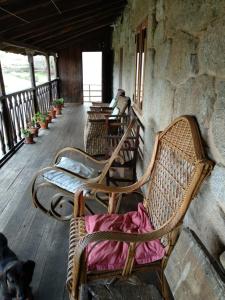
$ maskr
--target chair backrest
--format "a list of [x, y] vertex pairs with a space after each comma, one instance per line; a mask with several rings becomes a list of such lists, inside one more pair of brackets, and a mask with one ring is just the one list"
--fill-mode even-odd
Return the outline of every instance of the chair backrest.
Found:
[[128, 136], [131, 134], [132, 130], [135, 125], [136, 121], [135, 119], [131, 119], [127, 128], [120, 141], [117, 146], [114, 150], [108, 162], [104, 167], [101, 173], [100, 180], [99, 178], [99, 183], [100, 183], [104, 180], [106, 175], [109, 170], [109, 169], [114, 161], [118, 156], [121, 149], [126, 141]]
[[[152, 166], [150, 178], [146, 194], [145, 205], [149, 214], [151, 222], [155, 229], [158, 229], [168, 222], [173, 217], [177, 219], [177, 222], [181, 221], [190, 202], [194, 196], [201, 182], [212, 167], [212, 162], [205, 159], [202, 143], [198, 127], [194, 118], [190, 116], [184, 116], [177, 119], [159, 135], [158, 143], [156, 148], [154, 162]], [[161, 240], [165, 247], [168, 245], [168, 236], [164, 236]]]
[[127, 108], [129, 107], [130, 103], [130, 98], [128, 97], [123, 96], [119, 96], [117, 102], [117, 103], [114, 109], [111, 114], [112, 116], [124, 114]]
[[115, 97], [115, 98], [112, 99], [109, 105], [110, 108], [115, 108], [117, 104], [118, 99], [121, 95], [123, 97], [125, 96], [125, 92], [124, 90], [119, 88], [117, 91], [117, 93]]

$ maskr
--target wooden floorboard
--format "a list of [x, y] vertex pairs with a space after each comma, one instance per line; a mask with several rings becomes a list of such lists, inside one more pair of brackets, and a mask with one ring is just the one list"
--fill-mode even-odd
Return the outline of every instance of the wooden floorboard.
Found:
[[31, 193], [31, 182], [34, 175], [39, 169], [50, 164], [56, 152], [60, 149], [67, 146], [72, 146], [83, 148], [83, 141], [85, 117], [85, 107], [81, 105], [71, 105], [67, 104], [63, 111], [63, 114], [53, 121], [48, 130], [42, 130], [34, 145], [25, 145], [19, 149], [17, 153], [0, 169], [0, 229], [7, 237], [11, 248], [22, 260], [33, 259], [36, 263], [34, 277], [32, 282], [33, 292], [36, 300], [68, 300], [68, 296], [65, 287], [67, 260], [69, 224], [59, 222], [46, 216], [40, 211], [34, 208], [32, 204]]

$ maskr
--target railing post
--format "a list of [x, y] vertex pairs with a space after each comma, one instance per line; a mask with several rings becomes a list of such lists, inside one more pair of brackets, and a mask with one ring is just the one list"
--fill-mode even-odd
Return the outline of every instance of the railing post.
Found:
[[60, 98], [61, 96], [60, 86], [59, 77], [59, 71], [58, 62], [58, 58], [57, 53], [54, 57], [55, 65], [56, 72], [57, 84], [57, 97]]
[[[6, 141], [8, 149], [8, 150], [12, 149], [14, 145], [13, 138], [13, 127], [10, 113], [7, 105], [6, 98], [5, 88], [2, 71], [1, 65], [1, 61], [0, 64], [0, 98], [1, 98], [0, 102], [2, 113], [3, 122], [6, 136]], [[6, 152], [5, 146], [3, 146], [3, 154], [7, 153]]]
[[53, 100], [52, 95], [52, 91], [51, 78], [50, 63], [49, 58], [50, 60], [49, 55], [46, 55], [47, 66], [48, 72], [48, 77], [49, 87], [49, 91], [50, 103], [51, 105]]
[[37, 101], [36, 85], [35, 77], [34, 66], [33, 55], [32, 53], [28, 53], [28, 58], [30, 73], [32, 89], [33, 89], [33, 92], [34, 110], [36, 114], [39, 110], [38, 99]]
[[91, 101], [91, 96], [90, 83], [89, 86], [89, 101]]

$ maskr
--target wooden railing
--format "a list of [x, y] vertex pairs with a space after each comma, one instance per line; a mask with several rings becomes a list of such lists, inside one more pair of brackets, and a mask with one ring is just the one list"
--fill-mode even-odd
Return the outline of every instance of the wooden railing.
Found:
[[6, 96], [7, 106], [10, 113], [12, 128], [13, 143], [15, 144], [19, 142], [22, 138], [21, 133], [21, 129], [23, 129], [27, 127], [28, 122], [30, 122], [32, 117], [34, 114], [34, 107], [33, 103], [34, 103], [33, 89], [27, 89], [29, 90], [25, 90], [13, 93]]
[[46, 83], [33, 88], [13, 93], [0, 98], [0, 166], [3, 164], [5, 159], [9, 156], [10, 152], [14, 152], [15, 150], [22, 141], [21, 129], [26, 128], [28, 124], [31, 120], [33, 115], [38, 111], [43, 113], [47, 112], [51, 104], [52, 100], [56, 99], [59, 95], [58, 88], [58, 79], [54, 80]]
[[101, 102], [102, 100], [102, 87], [101, 85], [93, 84], [84, 84], [83, 87], [83, 98], [84, 102], [97, 101]]

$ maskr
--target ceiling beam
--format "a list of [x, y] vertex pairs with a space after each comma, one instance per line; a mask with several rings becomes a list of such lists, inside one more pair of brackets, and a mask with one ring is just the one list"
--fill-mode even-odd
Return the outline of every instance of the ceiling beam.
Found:
[[[78, 32], [74, 35], [70, 35], [70, 37], [61, 40], [54, 43], [55, 42], [48, 43], [48, 46], [47, 44], [43, 44], [46, 46], [43, 46], [44, 47], [47, 49], [54, 49], [58, 48], [56, 46], [67, 42], [75, 39], [81, 36], [86, 34], [97, 30], [108, 26], [112, 23], [112, 20], [106, 20], [106, 21], [101, 24], [100, 24], [96, 26], [88, 26], [85, 30], [83, 27], [83, 30], [79, 32]], [[42, 45], [41, 43], [41, 47]]]
[[[65, 34], [71, 35], [72, 33], [76, 33], [75, 34], [84, 28], [86, 28], [88, 24], [93, 26], [98, 25], [99, 21], [104, 20], [110, 19], [111, 23], [115, 18], [115, 13], [119, 13], [120, 12], [120, 8], [118, 8], [116, 9], [110, 10], [109, 12], [104, 14], [103, 18], [102, 15], [103, 14], [97, 14], [90, 18], [91, 17], [86, 18], [86, 20], [79, 23], [77, 21], [77, 26], [74, 27], [74, 26], [69, 27], [66, 29], [59, 30], [55, 32], [52, 34], [44, 34], [46, 35], [42, 38], [38, 38], [35, 43], [36, 44], [40, 44], [44, 41], [46, 41], [53, 38], [60, 38], [60, 36], [64, 36], [65, 38]], [[32, 45], [32, 37], [28, 42], [30, 42]], [[97, 21], [93, 21], [96, 20], [97, 18]]]
[[[13, 36], [14, 39], [20, 38], [24, 41], [28, 41], [34, 38], [40, 37], [44, 35], [49, 34], [52, 32], [56, 32], [64, 27], [71, 26], [82, 23], [89, 20], [91, 18], [97, 18], [102, 15], [102, 11], [104, 8], [104, 15], [108, 14], [108, 12], [113, 12], [114, 10], [115, 14], [122, 10], [124, 6], [118, 5], [110, 5], [108, 4], [96, 9], [90, 13], [91, 12], [84, 12], [73, 17], [53, 24], [48, 25], [50, 26], [45, 26], [34, 31], [29, 32], [29, 34], [26, 33], [19, 36]], [[42, 31], [40, 33], [40, 30], [44, 30]], [[32, 37], [31, 35], [32, 32]]]
[[[81, 3], [78, 5], [70, 7], [70, 9], [64, 10], [62, 16], [57, 15], [53, 14], [39, 18], [32, 22], [33, 23], [29, 25], [29, 29], [26, 25], [20, 25], [15, 27], [9, 28], [2, 30], [0, 28], [0, 34], [4, 34], [8, 37], [10, 37], [17, 38], [32, 32], [33, 31], [48, 27], [49, 26], [53, 26], [58, 24], [58, 22], [61, 22], [60, 17], [62, 18], [62, 22], [67, 19], [71, 19], [75, 17], [76, 13], [76, 11], [81, 13], [84, 12], [84, 9], [90, 10], [92, 8], [101, 7], [105, 1], [101, 0], [89, 0], [88, 3]], [[111, 0], [108, 5], [121, 3], [121, 0]], [[45, 20], [46, 24], [42, 25]], [[0, 20], [1, 22], [1, 17]]]

